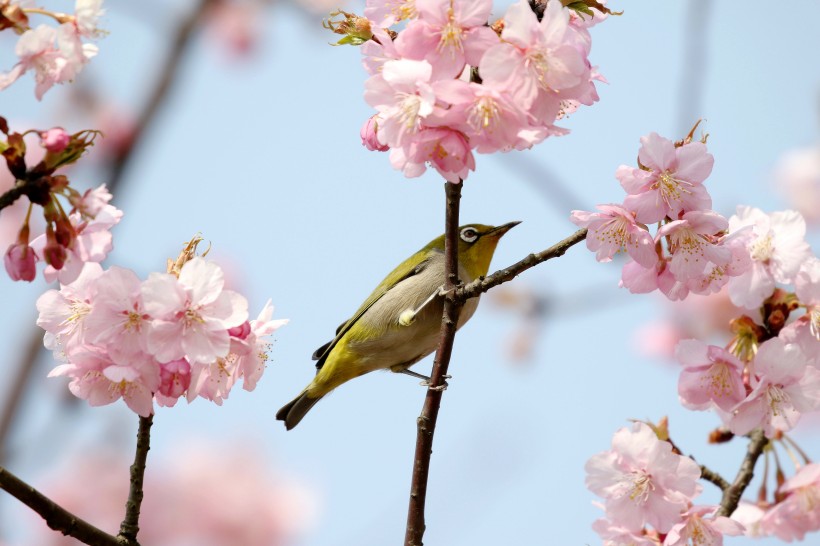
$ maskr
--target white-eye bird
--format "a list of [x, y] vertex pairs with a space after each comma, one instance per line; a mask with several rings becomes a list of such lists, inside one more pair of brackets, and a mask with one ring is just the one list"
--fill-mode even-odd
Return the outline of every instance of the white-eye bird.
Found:
[[[351, 318], [339, 326], [333, 339], [315, 351], [312, 358], [317, 361], [317, 373], [309, 385], [293, 400], [277, 411], [276, 419], [284, 421], [287, 430], [293, 429], [320, 399], [345, 382], [374, 370], [384, 369], [428, 379], [407, 369], [434, 351], [438, 343], [443, 309], [442, 291], [445, 279], [444, 234], [432, 241], [399, 265], [381, 282]], [[488, 273], [490, 262], [500, 238], [519, 222], [511, 222], [498, 227], [474, 224], [459, 227], [458, 254], [458, 277], [464, 283], [468, 283]], [[478, 297], [467, 300], [461, 311], [457, 325], [458, 329], [472, 317], [478, 305]]]

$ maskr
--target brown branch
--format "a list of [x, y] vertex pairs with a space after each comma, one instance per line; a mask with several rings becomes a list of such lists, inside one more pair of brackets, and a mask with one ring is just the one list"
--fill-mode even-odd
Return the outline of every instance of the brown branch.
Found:
[[42, 517], [50, 528], [63, 534], [75, 538], [83, 543], [104, 546], [123, 546], [118, 538], [108, 534], [64, 509], [44, 495], [2, 467], [0, 467], [0, 487], [22, 502]]
[[[701, 478], [712, 483], [725, 492], [731, 485], [728, 481], [723, 478], [719, 473], [713, 471], [704, 465], [699, 465], [701, 472]], [[695, 459], [690, 456], [693, 460]]]
[[425, 519], [424, 514], [433, 438], [439, 409], [445, 384], [444, 380], [450, 361], [459, 314], [463, 302], [455, 298], [453, 289], [458, 286], [458, 236], [459, 206], [461, 195], [462, 183], [454, 184], [447, 182], [445, 186], [446, 199], [445, 236], [445, 277], [444, 289], [450, 291], [444, 302], [439, 344], [431, 373], [430, 387], [427, 392], [421, 414], [417, 420], [417, 438], [411, 484], [405, 540], [405, 546], [422, 546], [422, 541], [425, 530]]
[[[121, 184], [124, 175], [143, 137], [167, 98], [179, 69], [181, 62], [190, 46], [198, 24], [215, 0], [202, 0], [178, 25], [171, 47], [160, 74], [143, 110], [137, 117], [138, 123], [127, 146], [118, 153], [109, 166], [109, 172], [106, 177], [108, 190], [114, 193]], [[8, 445], [6, 441], [16, 416], [22, 396], [29, 382], [42, 346], [42, 331], [35, 329], [27, 345], [27, 349], [14, 373], [9, 394], [0, 414], [0, 446]], [[0, 463], [4, 458], [4, 449], [0, 449]], [[20, 195], [8, 197], [16, 199]]]
[[463, 302], [471, 298], [477, 297], [492, 288], [510, 280], [525, 271], [547, 260], [562, 256], [568, 249], [586, 238], [587, 229], [581, 229], [569, 237], [542, 251], [535, 254], [531, 254], [513, 265], [493, 273], [485, 278], [480, 278], [456, 290], [454, 297], [457, 301]]
[[765, 436], [762, 429], [756, 429], [749, 435], [750, 441], [747, 450], [747, 454], [742, 462], [737, 475], [733, 483], [724, 492], [720, 503], [720, 507], [716, 515], [728, 517], [734, 512], [738, 505], [742, 495], [754, 476], [754, 469], [758, 459], [769, 442]]
[[125, 517], [121, 524], [118, 537], [129, 544], [138, 544], [137, 539], [139, 528], [139, 518], [143, 494], [143, 486], [147, 455], [150, 448], [150, 431], [153, 420], [153, 414], [148, 417], [140, 417], [137, 438], [136, 450], [134, 463], [130, 466], [130, 486], [129, 495], [126, 505], [126, 512]]

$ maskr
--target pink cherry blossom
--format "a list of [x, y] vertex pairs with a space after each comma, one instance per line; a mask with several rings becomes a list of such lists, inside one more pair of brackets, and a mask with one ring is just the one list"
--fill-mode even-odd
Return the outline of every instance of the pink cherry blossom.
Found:
[[390, 160], [394, 168], [401, 169], [407, 177], [416, 177], [424, 173], [428, 163], [434, 168], [449, 182], [456, 183], [467, 178], [468, 173], [475, 170], [475, 160], [466, 137], [460, 132], [445, 128], [424, 128], [415, 135], [411, 141], [403, 148], [391, 150]]
[[780, 487], [778, 491], [786, 497], [769, 510], [763, 517], [760, 523], [761, 529], [766, 533], [776, 536], [782, 540], [789, 542], [796, 540], [802, 541], [806, 533], [820, 530], [820, 481], [820, 462], [806, 465]]
[[233, 339], [232, 344], [232, 350], [237, 356], [237, 367], [239, 374], [243, 379], [243, 389], [247, 391], [254, 390], [265, 369], [268, 359], [268, 351], [270, 344], [269, 337], [277, 330], [288, 323], [289, 319], [272, 319], [274, 309], [269, 299], [255, 320], [250, 321], [250, 334], [241, 340]]
[[29, 282], [33, 281], [36, 275], [36, 262], [38, 259], [34, 250], [28, 244], [20, 243], [10, 245], [4, 256], [4, 266], [10, 278], [15, 281], [23, 280]]
[[725, 349], [693, 339], [679, 341], [675, 351], [676, 357], [684, 367], [679, 380], [678, 391], [682, 405], [688, 409], [697, 410], [709, 409], [713, 404], [728, 412], [746, 397], [746, 391], [742, 377], [744, 366], [742, 362]]
[[613, 256], [619, 252], [626, 251], [637, 263], [646, 268], [653, 268], [659, 260], [655, 248], [655, 242], [645, 226], [639, 225], [632, 214], [620, 205], [597, 205], [601, 213], [595, 213], [577, 210], [572, 212], [570, 218], [572, 222], [581, 227], [587, 227], [589, 231], [586, 241], [588, 250], [596, 252], [596, 259], [600, 262], [606, 262], [611, 261]]
[[69, 388], [74, 395], [88, 401], [91, 406], [107, 405], [121, 398], [136, 413], [145, 417], [153, 413], [153, 393], [159, 385], [159, 370], [152, 358], [146, 355], [136, 358], [132, 357], [126, 362], [118, 362], [111, 359], [109, 355], [100, 349], [90, 346], [80, 346], [67, 351], [68, 363], [56, 367], [49, 373], [49, 377], [66, 376], [71, 378]]
[[678, 281], [685, 282], [691, 279], [700, 278], [706, 273], [711, 264], [720, 267], [727, 267], [732, 259], [732, 250], [718, 244], [714, 235], [727, 229], [728, 223], [726, 219], [713, 211], [697, 211], [686, 212], [680, 220], [673, 221], [660, 228], [656, 235], [656, 242], [668, 237], [671, 258], [669, 266], [672, 273]]
[[417, 60], [426, 60], [433, 66], [433, 73], [437, 79], [458, 77], [466, 64], [477, 66], [486, 50], [491, 46], [500, 43], [497, 34], [486, 25], [492, 9], [492, 0], [414, 0], [419, 19], [411, 21], [396, 39], [396, 47], [402, 57]]
[[569, 12], [558, 2], [548, 3], [543, 18], [539, 21], [526, 0], [520, 0], [509, 7], [504, 17], [505, 23], [502, 33], [502, 42], [489, 48], [480, 61], [479, 69], [485, 84], [498, 89], [508, 89], [524, 108], [528, 108], [537, 100], [541, 93], [552, 93], [573, 88], [590, 80], [590, 67], [585, 58], [585, 52], [575, 47], [575, 30], [569, 27]]
[[666, 533], [682, 520], [682, 514], [688, 507], [693, 497], [701, 491], [697, 481], [700, 476], [700, 468], [692, 459], [674, 454], [670, 443], [658, 439], [654, 431], [647, 424], [636, 422], [631, 429], [622, 428], [613, 435], [612, 449], [594, 456], [584, 465], [587, 475], [586, 484], [589, 489], [605, 499], [605, 509], [608, 520], [632, 532], [639, 532], [648, 523], [662, 533]]
[[398, 148], [409, 142], [420, 130], [424, 119], [433, 112], [435, 97], [431, 84], [432, 66], [426, 61], [418, 61], [403, 59], [385, 62], [380, 74], [373, 75], [365, 83], [365, 100], [378, 111], [382, 120], [378, 133], [380, 142], [392, 148]]
[[80, 197], [70, 196], [69, 200], [73, 207], [72, 212], [79, 212], [83, 217], [92, 219], [97, 217], [111, 200], [113, 196], [107, 189], [105, 184], [103, 184], [94, 189], [88, 189]]
[[639, 151], [639, 160], [644, 169], [634, 168], [623, 165], [616, 170], [616, 176], [628, 194], [623, 207], [635, 212], [638, 221], [649, 224], [659, 221], [668, 216], [676, 221], [684, 212], [695, 211], [704, 211], [711, 208], [711, 198], [702, 184], [711, 172], [714, 161], [713, 156], [707, 152], [705, 144], [698, 142], [693, 142], [677, 148], [671, 141], [653, 132], [641, 138], [641, 147]]
[[61, 284], [60, 290], [49, 290], [39, 297], [36, 303], [39, 314], [36, 324], [46, 331], [44, 342], [46, 347], [51, 350], [64, 351], [74, 346], [83, 345], [86, 341], [86, 329], [85, 320], [92, 309], [93, 287], [96, 280], [102, 273], [102, 268], [97, 263], [87, 263], [74, 283]]
[[416, 0], [367, 0], [364, 13], [367, 18], [375, 22], [377, 27], [389, 27], [401, 21], [410, 20], [415, 19], [418, 15], [416, 8]]
[[94, 304], [85, 321], [88, 341], [105, 348], [111, 354], [127, 359], [148, 351], [147, 336], [150, 325], [150, 317], [146, 313], [141, 294], [141, 282], [133, 271], [113, 266], [97, 278], [93, 290]]
[[365, 69], [371, 76], [380, 73], [385, 62], [392, 60], [397, 60], [401, 58], [391, 37], [384, 28], [378, 26], [371, 22], [371, 31], [373, 35], [372, 39], [361, 45], [360, 49], [363, 56], [362, 62]]
[[55, 44], [57, 37], [57, 30], [47, 25], [41, 25], [34, 29], [30, 29], [24, 32], [18, 40], [15, 51], [20, 60], [9, 72], [0, 75], [0, 90], [7, 88], [28, 70], [34, 70], [36, 84], [35, 93], [36, 99], [41, 100], [45, 92], [55, 84], [63, 81], [63, 75], [67, 62], [63, 55]]
[[[738, 522], [723, 516], [714, 516], [718, 507], [712, 506], [691, 507], [683, 516], [684, 519], [670, 530], [663, 543], [664, 546], [723, 546], [723, 535], [736, 536], [742, 535], [745, 527]], [[711, 517], [702, 517], [707, 515]]]
[[776, 212], [768, 215], [759, 209], [746, 206], [738, 206], [736, 214], [729, 219], [729, 230], [733, 233], [751, 225], [751, 230], [747, 237], [747, 245], [752, 261], [749, 271], [738, 277], [730, 280], [729, 285], [730, 296], [736, 305], [752, 309], [760, 306], [774, 291], [775, 283], [792, 283], [802, 263], [811, 255], [809, 246], [804, 239], [806, 230], [805, 220], [795, 211]]
[[444, 125], [463, 132], [478, 153], [488, 153], [528, 148], [545, 137], [545, 132], [533, 133], [530, 127], [529, 114], [520, 108], [508, 94], [480, 84], [458, 80], [446, 80], [433, 83], [437, 98], [448, 107], [436, 109], [430, 120], [432, 125]]
[[687, 287], [695, 294], [706, 295], [720, 291], [730, 280], [746, 273], [750, 269], [752, 262], [744, 240], [740, 237], [735, 237], [734, 233], [717, 239], [716, 244], [721, 247], [729, 250], [730, 254], [729, 262], [723, 263], [709, 262], [701, 275], [694, 277], [689, 277], [686, 281]]
[[148, 349], [161, 363], [186, 357], [192, 362], [208, 364], [226, 356], [230, 347], [228, 329], [241, 324], [247, 319], [247, 300], [235, 292], [223, 290], [224, 280], [222, 270], [215, 264], [206, 261], [200, 257], [195, 257], [183, 266], [178, 279], [172, 275], [152, 273], [142, 286], [142, 295], [146, 312], [154, 319], [147, 338]]
[[613, 523], [604, 518], [594, 521], [591, 528], [600, 536], [603, 541], [603, 546], [662, 546], [656, 533], [646, 534], [643, 532], [633, 531]]
[[820, 370], [807, 365], [807, 360], [797, 345], [784, 343], [780, 338], [773, 338], [761, 344], [751, 365], [752, 372], [755, 377], [752, 382], [753, 390], [746, 398], [735, 407], [729, 425], [732, 432], [738, 435], [746, 434], [755, 428], [762, 427], [767, 437], [773, 437], [778, 430], [785, 431], [791, 430], [797, 423], [802, 413], [820, 408]]

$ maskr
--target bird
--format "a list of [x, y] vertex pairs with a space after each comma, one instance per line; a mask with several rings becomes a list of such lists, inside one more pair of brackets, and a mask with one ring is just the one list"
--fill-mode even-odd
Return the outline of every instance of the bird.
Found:
[[[387, 275], [353, 315], [339, 326], [333, 339], [316, 350], [312, 356], [317, 368], [316, 376], [296, 397], [277, 412], [276, 419], [283, 421], [287, 430], [294, 428], [320, 399], [347, 381], [373, 371], [383, 369], [406, 374], [429, 381], [427, 377], [407, 369], [433, 352], [437, 346], [443, 310], [445, 271], [445, 236], [441, 235], [408, 258]], [[470, 224], [458, 227], [458, 277], [464, 284], [487, 275], [491, 260], [501, 237], [520, 222], [516, 221], [495, 227], [481, 224]], [[475, 312], [479, 301], [477, 297], [465, 302], [460, 313], [457, 328], [467, 322]]]

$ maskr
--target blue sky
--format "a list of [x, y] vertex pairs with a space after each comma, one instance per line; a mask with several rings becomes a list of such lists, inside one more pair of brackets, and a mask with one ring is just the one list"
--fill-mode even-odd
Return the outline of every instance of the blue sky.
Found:
[[[247, 442], [264, 450], [277, 469], [307, 483], [319, 498], [319, 516], [303, 544], [323, 546], [396, 544], [403, 537], [415, 430], [425, 391], [411, 378], [378, 372], [355, 380], [321, 402], [294, 431], [286, 432], [273, 415], [309, 381], [314, 371], [310, 356], [395, 265], [443, 231], [443, 190], [435, 172], [410, 180], [391, 168], [386, 154], [365, 151], [358, 138], [359, 126], [372, 113], [362, 99], [364, 74], [356, 48], [327, 46], [334, 37], [320, 28], [320, 19], [285, 4], [273, 6], [263, 17], [264, 32], [255, 57], [238, 63], [201, 39], [186, 61], [158, 122], [151, 129], [114, 203], [125, 212], [108, 263], [131, 267], [141, 275], [160, 269], [181, 243], [200, 231], [257, 313], [268, 297], [291, 323], [277, 332], [268, 370], [254, 393], [235, 391], [222, 408], [198, 399], [193, 405], [158, 411], [150, 458], [170, 458], [181, 445], [207, 437], [217, 442]], [[525, 365], [511, 364], [504, 344], [519, 326], [518, 317], [484, 301], [472, 321], [458, 334], [436, 436], [429, 487], [426, 543], [458, 546], [476, 544], [597, 544], [590, 525], [599, 514], [584, 486], [583, 462], [609, 445], [612, 434], [632, 418], [655, 420], [669, 414], [675, 442], [727, 477], [736, 471], [744, 445], [707, 446], [705, 433], [719, 423], [714, 415], [684, 411], [676, 400], [676, 368], [636, 353], [633, 330], [666, 312], [658, 298], [631, 296], [617, 288], [619, 266], [596, 263], [591, 253], [577, 246], [564, 257], [527, 272], [508, 286], [548, 296], [558, 302], [540, 330], [533, 358]], [[564, 125], [573, 132], [525, 152], [480, 157], [463, 190], [462, 223], [523, 221], [502, 240], [492, 264], [500, 268], [573, 233], [568, 211], [624, 198], [613, 172], [621, 163], [633, 164], [641, 136], [652, 131], [677, 139], [702, 117], [716, 165], [707, 185], [718, 211], [728, 216], [740, 202], [772, 211], [788, 206], [773, 190], [769, 173], [782, 152], [818, 143], [818, 66], [812, 54], [820, 49], [820, 3], [776, 10], [773, 3], [694, 2], [613, 3], [625, 13], [592, 29], [592, 61], [610, 82], [599, 86], [600, 102], [571, 116]], [[137, 419], [122, 404], [73, 412], [66, 432], [50, 442], [39, 434], [54, 417], [53, 402], [66, 390], [61, 381], [44, 377], [52, 363], [44, 358], [14, 438], [12, 469], [34, 481], [67, 453], [84, 451], [115, 429], [129, 452]], [[152, 12], [140, 19], [122, 3], [110, 2], [100, 54], [83, 75], [119, 104], [138, 109], [162, 59], [167, 29], [186, 3], [177, 2], [171, 16]], [[33, 97], [33, 83], [27, 78], [0, 94], [0, 115], [36, 126], [77, 123], [66, 108], [67, 87], [51, 90], [40, 104]], [[12, 358], [33, 327], [34, 301], [45, 285], [22, 286], [1, 278], [0, 341]], [[0, 529], [24, 510], [0, 496]], [[820, 453], [815, 425], [795, 434], [813, 454]], [[686, 27], [691, 4], [703, 11], [698, 33]], [[695, 67], [684, 66], [684, 54], [702, 47], [704, 54]], [[10, 40], [0, 39], [2, 68], [11, 66]], [[705, 483], [704, 503], [716, 500], [714, 488]], [[580, 296], [601, 293], [600, 305], [591, 305]], [[98, 185], [91, 170], [78, 184]], [[572, 196], [555, 198], [555, 183]], [[426, 374], [431, 358], [414, 368]]]

